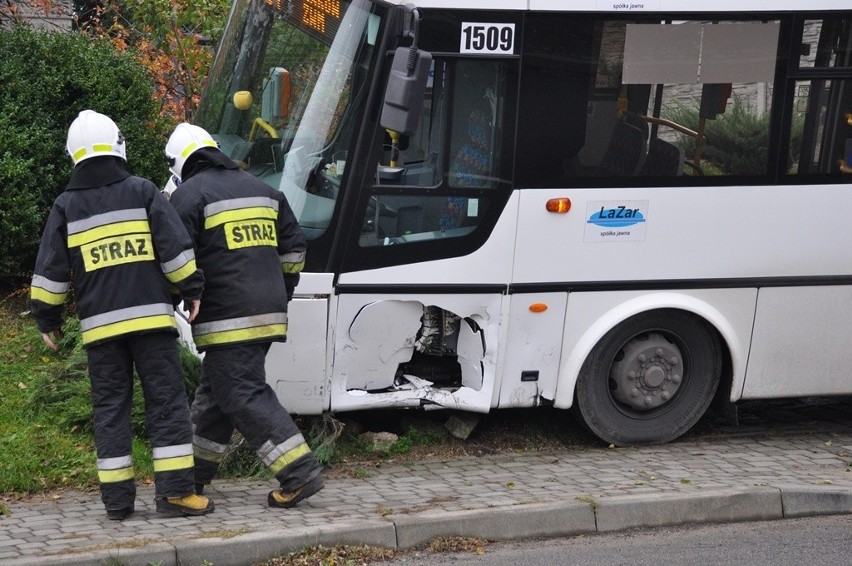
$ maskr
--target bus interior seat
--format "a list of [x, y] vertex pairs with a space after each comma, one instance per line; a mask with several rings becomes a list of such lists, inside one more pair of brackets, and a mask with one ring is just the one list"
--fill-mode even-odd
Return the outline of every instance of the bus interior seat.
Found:
[[465, 187], [482, 187], [489, 182], [483, 178], [491, 174], [491, 120], [490, 113], [482, 109], [476, 109], [471, 112], [468, 118], [467, 131], [467, 140], [458, 150], [450, 170], [450, 177], [454, 186]]
[[[491, 114], [490, 110], [479, 108], [470, 112], [467, 125], [467, 140], [458, 150], [449, 172], [449, 181], [453, 187], [488, 187], [492, 173], [492, 137]], [[440, 230], [447, 230], [460, 227], [464, 219], [468, 198], [454, 196], [447, 199], [445, 208], [439, 219]]]
[[640, 176], [679, 176], [683, 174], [685, 159], [684, 151], [676, 145], [659, 138], [653, 138], [649, 143], [648, 151], [640, 172]]
[[638, 114], [630, 111], [625, 111], [621, 120], [641, 130], [646, 141], [648, 139], [650, 130], [649, 123]]
[[397, 235], [405, 235], [411, 233], [418, 233], [423, 231], [424, 219], [424, 213], [422, 205], [414, 205], [410, 206], [402, 206], [397, 209]]
[[636, 175], [642, 166], [648, 140], [641, 129], [620, 119], [614, 126], [611, 139], [600, 163], [595, 170], [593, 176], [598, 177], [619, 177]]

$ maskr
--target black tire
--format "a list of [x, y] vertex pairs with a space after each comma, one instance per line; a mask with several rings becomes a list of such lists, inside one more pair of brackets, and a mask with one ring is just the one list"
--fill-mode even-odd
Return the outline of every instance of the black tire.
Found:
[[621, 446], [666, 443], [684, 434], [701, 418], [712, 401], [719, 383], [722, 365], [721, 345], [715, 331], [704, 321], [689, 313], [666, 309], [639, 314], [619, 324], [604, 336], [587, 358], [581, 370], [577, 384], [575, 408], [582, 423], [594, 434], [606, 443]]

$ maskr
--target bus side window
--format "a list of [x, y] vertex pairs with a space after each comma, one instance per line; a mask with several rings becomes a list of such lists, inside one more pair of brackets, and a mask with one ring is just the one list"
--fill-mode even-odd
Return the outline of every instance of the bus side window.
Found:
[[[772, 91], [778, 50], [780, 21], [631, 21], [619, 15], [580, 18], [575, 14], [546, 14], [547, 22], [530, 17], [530, 29], [525, 35], [525, 66], [522, 74], [520, 124], [516, 180], [519, 186], [547, 188], [575, 184], [582, 186], [597, 177], [596, 183], [634, 184], [637, 177], [667, 177], [667, 184], [690, 184], [689, 175], [769, 177], [769, 147]], [[560, 92], [559, 102], [547, 95]], [[557, 128], [562, 137], [552, 135]]]

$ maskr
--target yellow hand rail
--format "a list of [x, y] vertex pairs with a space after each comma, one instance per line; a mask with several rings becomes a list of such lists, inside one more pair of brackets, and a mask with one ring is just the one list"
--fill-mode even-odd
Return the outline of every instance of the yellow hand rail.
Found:
[[655, 124], [666, 126], [694, 138], [698, 137], [698, 132], [688, 128], [670, 120], [643, 115], [640, 116], [644, 121]]
[[268, 133], [271, 138], [275, 139], [279, 138], [278, 134], [274, 127], [262, 118], [259, 117], [254, 120], [248, 139], [248, 141], [253, 141], [255, 138], [259, 127], [264, 129]]

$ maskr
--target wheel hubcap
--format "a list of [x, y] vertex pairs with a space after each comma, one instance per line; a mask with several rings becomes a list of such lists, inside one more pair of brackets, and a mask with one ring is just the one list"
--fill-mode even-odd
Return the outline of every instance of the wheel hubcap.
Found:
[[681, 351], [659, 333], [652, 333], [633, 339], [624, 346], [619, 355], [618, 360], [613, 363], [610, 373], [613, 397], [618, 401], [635, 409], [646, 411], [662, 406], [672, 398], [681, 386], [683, 369]]

